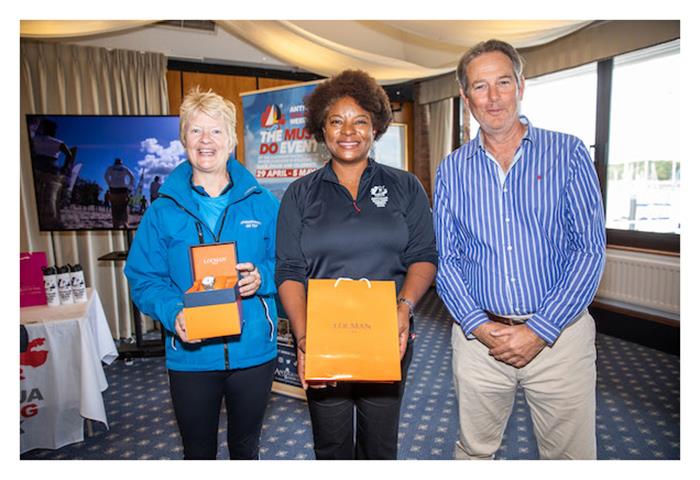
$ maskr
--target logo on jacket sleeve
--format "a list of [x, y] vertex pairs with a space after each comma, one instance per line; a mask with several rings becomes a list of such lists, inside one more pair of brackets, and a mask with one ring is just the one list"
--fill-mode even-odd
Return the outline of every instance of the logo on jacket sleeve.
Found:
[[378, 185], [372, 187], [370, 192], [372, 197], [371, 200], [377, 207], [381, 208], [385, 207], [388, 201], [388, 195], [387, 197], [388, 191], [384, 185]]

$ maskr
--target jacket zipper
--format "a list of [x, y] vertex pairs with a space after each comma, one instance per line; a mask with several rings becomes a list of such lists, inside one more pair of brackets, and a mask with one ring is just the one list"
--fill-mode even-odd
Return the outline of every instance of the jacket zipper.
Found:
[[337, 185], [345, 191], [349, 199], [351, 200], [353, 208], [357, 214], [361, 213], [361, 209], [357, 203], [360, 199], [363, 192], [363, 189], [370, 180], [368, 179], [363, 182], [361, 177], [360, 182], [358, 189], [358, 193], [356, 198], [353, 198], [349, 190], [337, 180], [325, 179], [323, 180]]
[[198, 221], [195, 223], [196, 229], [197, 227], [198, 239], [200, 244], [204, 244], [204, 237], [202, 228], [202, 224]]
[[[201, 227], [202, 223], [200, 219], [190, 211], [183, 206], [174, 198], [165, 194], [159, 194], [159, 197], [167, 198], [171, 200], [181, 209], [196, 220], [196, 225], [198, 232], [198, 236], [200, 243], [203, 243], [203, 233]], [[206, 225], [205, 225], [215, 239], [216, 244], [219, 241], [230, 205], [225, 208], [219, 231], [217, 235]], [[230, 366], [228, 350], [228, 343], [223, 341], [224, 352], [225, 370], [229, 370]]]
[[[228, 208], [229, 210], [230, 204], [224, 210], [219, 230], [215, 238], [215, 243], [219, 243], [220, 239], [226, 219]], [[230, 370], [229, 357], [228, 346], [228, 342], [224, 341], [223, 344], [224, 350], [225, 370]]]
[[215, 238], [216, 243], [219, 243], [221, 234], [222, 234], [223, 229], [227, 214], [228, 208], [229, 210], [230, 206], [229, 204], [228, 206], [226, 206], [223, 213], [222, 220], [218, 233]]

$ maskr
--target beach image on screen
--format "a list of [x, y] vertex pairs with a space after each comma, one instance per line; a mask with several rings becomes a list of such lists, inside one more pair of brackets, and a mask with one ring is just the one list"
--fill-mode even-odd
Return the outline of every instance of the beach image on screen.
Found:
[[179, 118], [175, 116], [89, 116], [67, 115], [26, 115], [40, 230], [90, 230], [135, 229], [146, 210], [157, 197], [159, 188], [173, 169], [187, 158], [179, 137]]

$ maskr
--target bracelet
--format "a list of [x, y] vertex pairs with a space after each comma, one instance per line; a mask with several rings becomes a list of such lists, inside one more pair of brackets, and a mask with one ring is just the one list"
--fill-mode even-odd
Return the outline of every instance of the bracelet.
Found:
[[400, 296], [397, 300], [397, 304], [401, 304], [402, 303], [407, 305], [409, 309], [409, 312], [410, 316], [414, 316], [414, 314], [415, 304], [410, 300], [402, 296]]

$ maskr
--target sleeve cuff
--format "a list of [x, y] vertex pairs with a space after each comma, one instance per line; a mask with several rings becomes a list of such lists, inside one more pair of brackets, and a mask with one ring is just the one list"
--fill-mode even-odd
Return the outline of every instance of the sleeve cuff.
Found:
[[483, 310], [474, 310], [465, 316], [459, 323], [467, 338], [473, 338], [472, 331], [480, 325], [489, 320], [486, 314]]
[[262, 296], [267, 296], [274, 295], [277, 291], [277, 286], [274, 280], [274, 269], [267, 266], [258, 266], [261, 278], [261, 284], [256, 293]]
[[299, 274], [295, 272], [287, 271], [283, 271], [278, 269], [274, 276], [274, 282], [278, 290], [284, 281], [289, 280], [295, 281], [300, 283], [306, 285], [306, 278], [303, 274]]
[[163, 310], [165, 310], [164, 315], [159, 318], [165, 329], [175, 334], [175, 324], [177, 315], [184, 307], [183, 301], [174, 301]]
[[542, 316], [538, 314], [536, 314], [528, 320], [526, 324], [532, 330], [550, 346], [552, 346], [559, 336], [561, 332], [561, 329], [557, 327]]
[[438, 258], [437, 253], [433, 250], [426, 250], [426, 251], [418, 253], [404, 259], [406, 265], [410, 265], [414, 263], [422, 262], [426, 262], [434, 264], [437, 268], [438, 264]]

